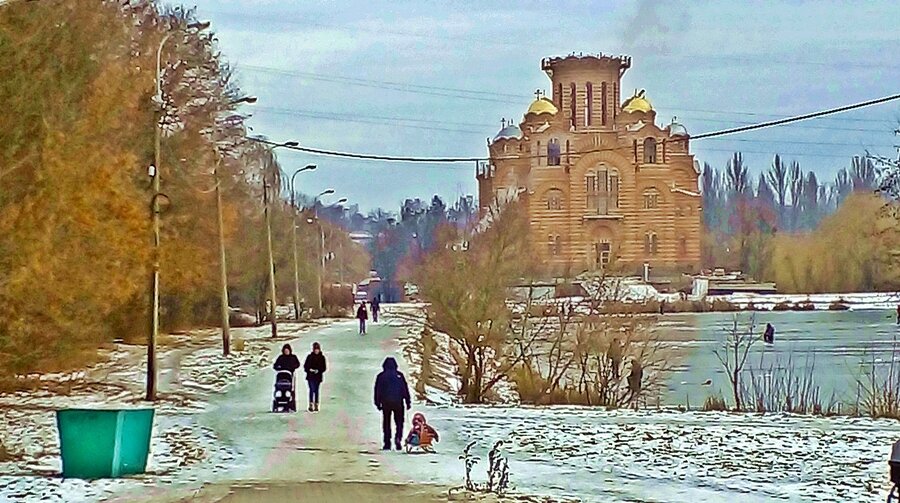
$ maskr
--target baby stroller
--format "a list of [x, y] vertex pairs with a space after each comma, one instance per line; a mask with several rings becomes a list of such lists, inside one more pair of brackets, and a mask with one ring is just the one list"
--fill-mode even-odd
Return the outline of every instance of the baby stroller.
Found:
[[286, 370], [281, 370], [276, 372], [274, 388], [274, 395], [272, 407], [272, 412], [296, 412], [296, 399], [294, 373]]
[[890, 478], [893, 486], [887, 498], [888, 503], [900, 502], [900, 441], [893, 443], [891, 456], [889, 460], [890, 474]]

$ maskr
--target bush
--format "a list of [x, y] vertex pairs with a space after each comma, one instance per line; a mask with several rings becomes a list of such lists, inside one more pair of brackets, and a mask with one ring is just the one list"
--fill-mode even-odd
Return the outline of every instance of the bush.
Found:
[[329, 286], [323, 288], [322, 297], [324, 315], [331, 317], [349, 317], [353, 314], [354, 300], [353, 294], [351, 288], [346, 286]]
[[245, 340], [241, 338], [234, 338], [232, 341], [232, 350], [236, 352], [241, 352], [245, 350]]
[[791, 304], [786, 301], [773, 305], [772, 311], [790, 311], [792, 307], [791, 308]]
[[728, 409], [725, 399], [722, 395], [709, 395], [706, 399], [703, 405], [702, 411], [727, 411]]
[[843, 300], [839, 300], [834, 302], [833, 302], [829, 305], [828, 309], [832, 311], [842, 311], [849, 310], [849, 306], [846, 304], [841, 301]]

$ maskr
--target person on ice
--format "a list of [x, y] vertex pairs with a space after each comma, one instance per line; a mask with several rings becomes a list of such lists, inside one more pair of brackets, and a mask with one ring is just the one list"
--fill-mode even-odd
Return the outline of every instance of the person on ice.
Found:
[[285, 344], [282, 348], [282, 354], [278, 356], [273, 366], [276, 371], [286, 370], [292, 373], [300, 367], [300, 362], [296, 355], [293, 354], [290, 344]]
[[368, 314], [364, 300], [360, 305], [356, 313], [356, 317], [359, 321], [359, 335], [366, 335], [366, 322], [368, 319]]
[[323, 375], [326, 370], [326, 360], [318, 342], [314, 342], [312, 346], [312, 351], [307, 356], [303, 366], [306, 373], [306, 378], [309, 390], [309, 400], [308, 411], [316, 413], [319, 409], [319, 390], [323, 379]]
[[398, 369], [398, 365], [394, 357], [387, 357], [384, 361], [382, 366], [383, 370], [376, 377], [374, 389], [374, 403], [377, 409], [382, 412], [383, 444], [383, 450], [391, 450], [391, 423], [392, 415], [395, 428], [395, 432], [393, 436], [395, 450], [402, 450], [401, 441], [403, 437], [404, 417], [404, 404], [407, 411], [411, 408], [411, 401], [409, 389], [404, 375]]
[[767, 323], [763, 336], [763, 342], [769, 344], [773, 344], [774, 342], [775, 328], [769, 323]]
[[421, 413], [417, 413], [413, 415], [412, 423], [412, 427], [406, 439], [406, 444], [415, 447], [420, 447], [426, 450], [431, 450], [431, 443], [439, 441], [439, 436], [436, 430], [427, 423], [425, 416]]

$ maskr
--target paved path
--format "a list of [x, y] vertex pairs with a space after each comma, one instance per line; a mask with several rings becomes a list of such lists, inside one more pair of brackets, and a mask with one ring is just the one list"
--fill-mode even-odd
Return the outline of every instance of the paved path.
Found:
[[[381, 324], [370, 325], [368, 336], [358, 336], [355, 321], [345, 321], [303, 336], [292, 344], [302, 362], [314, 341], [320, 342], [329, 364], [321, 390], [321, 410], [317, 413], [308, 413], [305, 381], [298, 381], [298, 412], [293, 414], [270, 413], [274, 372], [266, 369], [240, 382], [226, 393], [213, 399], [211, 411], [200, 421], [215, 431], [221, 441], [235, 448], [240, 455], [240, 462], [226, 475], [225, 480], [265, 482], [271, 484], [317, 481], [361, 481], [404, 484], [422, 479], [409, 472], [421, 472], [422, 465], [439, 462], [438, 457], [410, 456], [403, 453], [381, 451], [381, 418], [372, 401], [374, 379], [386, 356], [394, 356], [405, 371], [395, 336], [400, 329]], [[273, 347], [273, 361], [281, 344]], [[281, 500], [272, 492], [273, 500]]]

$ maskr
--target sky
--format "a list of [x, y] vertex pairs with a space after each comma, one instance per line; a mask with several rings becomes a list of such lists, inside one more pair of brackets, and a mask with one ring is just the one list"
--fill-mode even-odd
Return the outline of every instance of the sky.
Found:
[[[581, 52], [632, 55], [632, 67], [623, 77], [623, 99], [634, 89], [644, 89], [657, 112], [657, 123], [665, 126], [674, 116], [694, 134], [834, 107], [900, 93], [900, 5], [895, 0], [859, 2], [632, 2], [440, 1], [195, 0], [198, 19], [211, 21], [224, 57], [235, 68], [240, 86], [260, 101], [245, 108], [253, 134], [323, 149], [390, 155], [478, 157], [487, 155], [486, 141], [499, 131], [501, 118], [520, 120], [538, 88], [550, 92], [549, 80], [540, 69], [540, 58]], [[855, 155], [868, 151], [893, 156], [900, 100], [884, 105], [792, 125], [690, 144], [699, 161], [721, 169], [734, 151], [741, 151], [753, 175], [770, 166], [775, 152], [828, 180]], [[297, 176], [298, 190], [315, 194], [331, 187], [365, 211], [381, 207], [395, 212], [404, 199], [439, 196], [450, 200], [477, 192], [473, 163], [444, 165], [373, 162], [318, 156], [278, 149], [278, 157], [287, 173], [312, 163], [319, 168]]]

